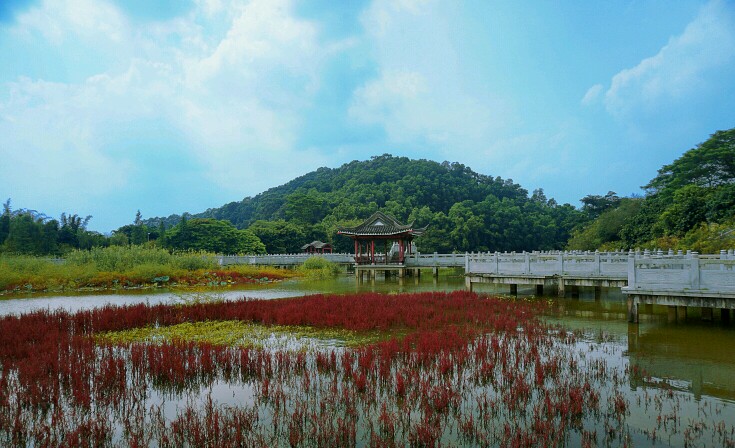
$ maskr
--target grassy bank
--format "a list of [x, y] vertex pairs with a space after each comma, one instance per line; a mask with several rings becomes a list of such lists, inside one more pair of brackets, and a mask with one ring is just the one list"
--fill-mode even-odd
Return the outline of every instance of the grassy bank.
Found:
[[310, 279], [326, 279], [331, 278], [339, 274], [342, 270], [339, 265], [317, 256], [314, 256], [309, 258], [302, 264], [298, 266], [296, 270], [302, 275]]
[[181, 287], [201, 285], [219, 286], [277, 280], [298, 275], [294, 272], [264, 267], [242, 266], [219, 267], [213, 254], [188, 252], [171, 254], [166, 249], [133, 246], [121, 247], [96, 248], [89, 251], [73, 251], [62, 262], [29, 256], [11, 255], [0, 255], [0, 292], [17, 292], [58, 291], [84, 289], [107, 289], [164, 286]]

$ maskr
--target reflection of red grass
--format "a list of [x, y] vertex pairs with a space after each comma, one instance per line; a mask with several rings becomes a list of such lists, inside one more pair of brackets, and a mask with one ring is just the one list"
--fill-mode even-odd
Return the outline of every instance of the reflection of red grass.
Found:
[[[481, 297], [467, 292], [388, 295], [367, 293], [347, 296], [323, 295], [283, 300], [250, 300], [187, 306], [145, 305], [105, 308], [73, 314], [44, 311], [0, 319], [0, 444], [45, 446], [63, 444], [106, 445], [115, 426], [122, 431], [125, 444], [145, 446], [249, 446], [295, 444], [339, 446], [369, 443], [374, 446], [436, 446], [452, 427], [457, 442], [470, 445], [557, 446], [570, 443], [570, 433], [585, 444], [603, 437], [610, 438], [608, 427], [619, 431], [630, 406], [619, 392], [610, 395], [609, 412], [600, 412], [599, 388], [623, 386], [625, 378], [607, 368], [605, 363], [590, 363], [583, 369], [570, 348], [573, 337], [550, 335], [549, 328], [535, 319], [540, 304]], [[159, 344], [95, 345], [89, 336], [99, 332], [184, 322], [237, 319], [273, 324], [344, 328], [357, 331], [393, 331], [401, 336], [359, 348], [305, 352], [224, 347], [183, 341]], [[175, 397], [193, 394], [216, 381], [250, 385], [255, 392], [255, 404], [227, 407], [205, 400], [203, 405], [188, 404], [175, 418], [166, 420], [160, 407], [147, 401], [150, 387]], [[273, 424], [261, 423], [262, 411]]]

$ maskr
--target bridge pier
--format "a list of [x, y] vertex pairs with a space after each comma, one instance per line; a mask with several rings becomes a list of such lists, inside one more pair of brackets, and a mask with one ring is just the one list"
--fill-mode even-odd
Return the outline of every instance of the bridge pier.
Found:
[[579, 290], [579, 286], [575, 285], [572, 285], [571, 288], [571, 292], [572, 298], [577, 299], [579, 299], [580, 294]]
[[677, 316], [677, 307], [675, 306], [668, 306], [667, 309], [667, 321], [668, 323], [672, 323], [676, 322]]
[[558, 297], [565, 297], [565, 288], [564, 279], [560, 277], [559, 279], [558, 277], [558, 293], [557, 291]]
[[713, 308], [709, 307], [702, 307], [701, 310], [701, 317], [702, 321], [712, 321], [713, 319]]
[[630, 297], [627, 299], [628, 317], [628, 323], [639, 323], [638, 309], [639, 305], [638, 300], [635, 298]]
[[685, 306], [677, 306], [677, 321], [681, 322], [685, 322], [687, 318], [687, 307]]

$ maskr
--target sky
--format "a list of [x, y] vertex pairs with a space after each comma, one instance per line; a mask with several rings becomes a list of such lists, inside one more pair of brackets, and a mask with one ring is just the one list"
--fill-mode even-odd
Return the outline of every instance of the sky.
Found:
[[0, 200], [11, 199], [13, 208], [34, 209], [56, 218], [62, 213], [93, 216], [88, 228], [105, 233], [132, 222], [138, 209], [144, 218], [201, 211], [254, 195], [323, 166], [332, 167], [386, 153], [413, 158], [462, 163], [483, 174], [509, 178], [530, 191], [542, 187], [548, 197], [577, 206], [583, 196], [614, 191], [623, 197], [637, 193], [661, 168], [717, 131], [735, 127], [735, 0], [518, 1], [514, 0], [250, 0], [0, 0]]

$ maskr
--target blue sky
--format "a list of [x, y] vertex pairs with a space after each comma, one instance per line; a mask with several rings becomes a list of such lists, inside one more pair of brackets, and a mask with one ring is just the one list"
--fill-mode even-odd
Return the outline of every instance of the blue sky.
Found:
[[14, 206], [35, 209], [56, 217], [62, 212], [94, 215], [89, 228], [106, 232], [132, 221], [138, 208], [145, 217], [200, 211], [251, 196], [322, 166], [331, 167], [385, 153], [466, 164], [480, 173], [512, 179], [527, 189], [543, 188], [548, 196], [577, 205], [586, 194], [635, 194], [659, 169], [718, 130], [735, 127], [735, 0], [528, 1], [482, 0], [471, 1], [397, 0], [314, 1], [298, 0], [166, 0], [2, 0], [0, 12], [0, 199], [11, 198]]

